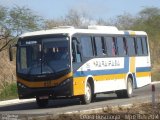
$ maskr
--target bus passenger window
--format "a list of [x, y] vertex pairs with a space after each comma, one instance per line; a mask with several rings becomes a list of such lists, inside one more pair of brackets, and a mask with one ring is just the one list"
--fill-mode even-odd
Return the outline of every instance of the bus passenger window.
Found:
[[144, 55], [148, 55], [148, 49], [147, 44], [146, 37], [142, 37], [142, 41], [144, 53]]
[[124, 50], [124, 55], [127, 55], [128, 53], [128, 49], [127, 45], [126, 40], [127, 39], [123, 38], [123, 42]]
[[137, 43], [137, 49], [138, 55], [142, 55], [143, 53], [143, 52], [142, 39], [140, 37], [136, 39]]
[[106, 55], [107, 53], [106, 44], [103, 36], [101, 40], [102, 44], [102, 51], [103, 55]]
[[113, 56], [117, 55], [116, 42], [115, 38], [112, 38], [112, 56]]
[[132, 37], [127, 37], [127, 43], [128, 49], [128, 53], [130, 56], [134, 56], [135, 54], [134, 42], [134, 38]]
[[93, 57], [93, 50], [92, 46], [91, 37], [89, 36], [81, 36], [80, 40], [82, 47], [82, 51], [83, 57]]
[[98, 56], [102, 56], [103, 54], [102, 44], [101, 37], [95, 37], [95, 41], [96, 51], [96, 55]]
[[81, 62], [82, 61], [81, 54], [81, 47], [80, 42], [76, 39], [78, 38], [72, 38], [72, 61], [75, 62]]
[[135, 53], [137, 56], [138, 52], [138, 48], [136, 38], [134, 38], [134, 45]]
[[108, 56], [112, 56], [112, 37], [104, 37], [105, 42], [107, 50], [106, 49], [107, 55]]
[[124, 47], [123, 37], [117, 37], [117, 44], [118, 54], [119, 56], [123, 56], [127, 54], [126, 53]]

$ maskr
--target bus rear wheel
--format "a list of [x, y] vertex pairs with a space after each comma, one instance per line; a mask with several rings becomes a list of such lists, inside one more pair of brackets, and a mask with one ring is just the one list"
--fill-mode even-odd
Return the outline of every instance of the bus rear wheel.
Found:
[[125, 92], [125, 97], [128, 98], [132, 97], [133, 95], [133, 83], [131, 78], [129, 77], [127, 81], [127, 90], [123, 91]]
[[48, 99], [39, 99], [39, 97], [36, 97], [36, 102], [39, 107], [42, 108], [46, 107], [48, 104]]
[[89, 83], [87, 83], [85, 93], [85, 95], [81, 96], [80, 101], [81, 99], [82, 104], [87, 104], [91, 103], [92, 99], [92, 92], [91, 87]]
[[129, 98], [133, 96], [133, 83], [131, 78], [129, 77], [128, 76], [127, 83], [127, 89], [125, 90], [116, 91], [117, 97], [120, 98]]

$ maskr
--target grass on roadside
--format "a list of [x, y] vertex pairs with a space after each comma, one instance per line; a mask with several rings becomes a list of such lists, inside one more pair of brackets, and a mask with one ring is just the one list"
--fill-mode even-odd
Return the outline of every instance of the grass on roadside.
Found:
[[5, 100], [13, 99], [18, 97], [17, 91], [17, 87], [16, 83], [10, 83], [12, 84], [7, 84], [0, 92], [0, 101]]
[[153, 71], [152, 69], [151, 75], [152, 81], [160, 81], [160, 71], [159, 70], [155, 70]]

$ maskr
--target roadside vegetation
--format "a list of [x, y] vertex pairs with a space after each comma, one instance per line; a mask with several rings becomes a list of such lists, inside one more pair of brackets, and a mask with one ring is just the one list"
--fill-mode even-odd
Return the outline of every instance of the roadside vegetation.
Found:
[[15, 83], [16, 79], [15, 66], [15, 58], [13, 62], [9, 62], [8, 51], [8, 47], [13, 44], [16, 43], [18, 36], [23, 33], [26, 32], [45, 29], [51, 29], [58, 26], [66, 26], [64, 25], [70, 26], [81, 27], [85, 28], [89, 25], [97, 24], [98, 25], [112, 25], [117, 27], [118, 29], [123, 30], [127, 30], [146, 31], [148, 35], [151, 55], [152, 67], [152, 80], [156, 81], [160, 81], [160, 62], [158, 58], [160, 58], [160, 10], [159, 8], [151, 7], [147, 7], [143, 9], [136, 15], [132, 15], [128, 13], [123, 14], [110, 19], [105, 19], [101, 18], [97, 19], [93, 19], [92, 15], [91, 15], [86, 12], [80, 12], [77, 10], [72, 9], [68, 11], [69, 12], [65, 15], [55, 19], [55, 18], [47, 20], [46, 20], [32, 11], [31, 9], [24, 7], [15, 6], [12, 8], [8, 8], [1, 5], [0, 6], [0, 100], [5, 99], [10, 99], [10, 96], [14, 95], [14, 99], [18, 95], [14, 93], [11, 93], [12, 89], [15, 93], [16, 91], [16, 87]]
[[1, 102], [2, 101], [8, 99], [13, 99], [17, 98], [18, 94], [17, 96], [17, 86], [15, 82], [9, 84], [8, 83], [4, 83], [5, 85], [3, 89], [1, 90], [0, 97]]
[[151, 120], [151, 119], [155, 120], [159, 120], [160, 118], [160, 103], [158, 103], [156, 108], [152, 108], [154, 107], [150, 104], [147, 104], [135, 105], [129, 108], [121, 107], [114, 109], [111, 107], [107, 108], [109, 109], [104, 110], [104, 112], [92, 114], [86, 115], [88, 114], [71, 115], [61, 115], [55, 119], [46, 119], [49, 120], [67, 120], [65, 119], [72, 120], [87, 120], [89, 116], [92, 120], [98, 119], [105, 120], [105, 119], [114, 120], [133, 120], [131, 119], [139, 120], [143, 119], [144, 120]]
[[135, 104], [129, 107], [125, 106], [127, 107], [118, 106], [120, 107], [106, 107], [103, 111], [99, 112], [93, 112], [91, 115], [89, 112], [89, 114], [85, 112], [86, 113], [69, 114], [61, 114], [56, 116], [50, 115], [43, 117], [33, 117], [34, 120], [159, 120], [160, 118], [160, 102], [158, 103], [157, 103], [156, 107], [153, 107], [151, 103]]
[[158, 65], [158, 68], [152, 68], [152, 72], [151, 73], [153, 82], [154, 81], [160, 81], [160, 67]]

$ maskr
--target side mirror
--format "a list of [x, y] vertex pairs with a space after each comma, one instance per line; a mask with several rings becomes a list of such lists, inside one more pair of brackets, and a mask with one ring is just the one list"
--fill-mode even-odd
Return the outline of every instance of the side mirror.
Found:
[[10, 44], [9, 51], [9, 57], [10, 61], [13, 61], [13, 57], [12, 46]]
[[13, 54], [12, 47], [17, 47], [17, 44], [13, 45], [14, 46], [10, 45], [9, 48], [9, 57], [10, 61], [13, 61]]

